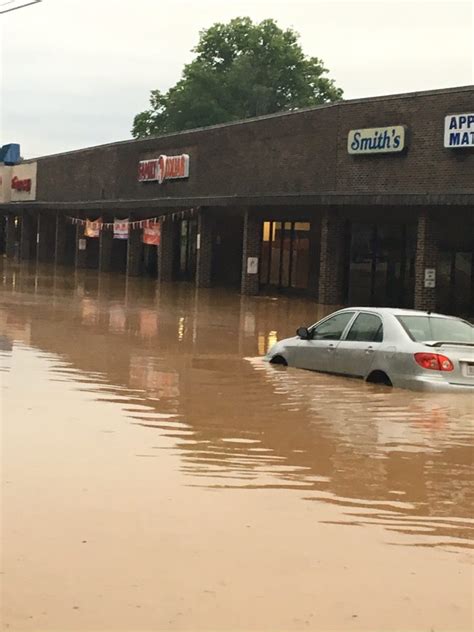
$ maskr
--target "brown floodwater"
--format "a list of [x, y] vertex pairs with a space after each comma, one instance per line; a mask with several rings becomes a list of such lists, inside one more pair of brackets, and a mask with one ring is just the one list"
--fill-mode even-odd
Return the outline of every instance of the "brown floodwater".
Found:
[[189, 284], [160, 285], [150, 279], [133, 279], [55, 267], [0, 263], [0, 363], [2, 450], [2, 630], [68, 631], [73, 630], [468, 630], [473, 628], [473, 475], [474, 397], [467, 395], [428, 395], [264, 364], [259, 357], [275, 339], [291, 335], [297, 326], [316, 321], [325, 311], [309, 300], [295, 298], [241, 297], [234, 290], [196, 290]]

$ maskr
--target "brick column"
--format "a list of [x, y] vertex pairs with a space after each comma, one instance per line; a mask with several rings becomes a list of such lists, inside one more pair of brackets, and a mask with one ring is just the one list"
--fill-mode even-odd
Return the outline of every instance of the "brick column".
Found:
[[322, 219], [321, 226], [320, 273], [319, 280], [319, 291], [318, 302], [324, 305], [342, 305], [344, 301], [344, 265], [345, 255], [344, 251], [345, 241], [345, 221], [339, 217], [333, 215], [333, 211], [327, 210]]
[[434, 219], [429, 215], [427, 211], [421, 211], [418, 220], [416, 252], [415, 269], [415, 290], [414, 305], [415, 309], [424, 310], [432, 310], [436, 309], [436, 287], [425, 287], [425, 269], [436, 269], [437, 258], [438, 254], [438, 237]]
[[201, 210], [198, 217], [198, 242], [196, 268], [196, 287], [211, 287], [212, 263], [213, 235], [213, 222], [211, 217], [205, 211]]
[[56, 265], [62, 265], [66, 263], [67, 256], [66, 253], [66, 219], [63, 215], [58, 212], [56, 215], [55, 240], [55, 246], [54, 261]]
[[142, 265], [142, 250], [143, 246], [142, 241], [142, 228], [130, 228], [128, 241], [127, 260], [127, 276], [140, 276]]
[[31, 255], [33, 248], [33, 246], [37, 238], [35, 222], [31, 216], [28, 213], [24, 212], [21, 216], [20, 233], [20, 260], [27, 260], [31, 259]]
[[160, 220], [161, 240], [158, 249], [158, 278], [162, 281], [168, 282], [173, 281], [174, 275], [175, 248], [176, 238], [176, 228], [170, 216], [168, 218]]
[[6, 233], [5, 237], [6, 241], [5, 248], [6, 255], [8, 259], [15, 259], [18, 257], [19, 251], [18, 230], [15, 222], [19, 220], [13, 215], [8, 214], [6, 218]]
[[112, 265], [112, 256], [113, 234], [113, 230], [105, 229], [100, 231], [99, 246], [99, 272], [110, 272]]
[[55, 244], [56, 228], [54, 215], [45, 213], [40, 213], [38, 217], [37, 233], [38, 237], [37, 246], [37, 262], [52, 262], [55, 258]]
[[[242, 262], [241, 281], [241, 294], [246, 295], [256, 295], [259, 291], [260, 265], [261, 241], [262, 237], [261, 232], [261, 220], [255, 217], [247, 210], [244, 217]], [[256, 258], [258, 263], [256, 272], [248, 273], [248, 258]]]
[[76, 268], [87, 268], [87, 240], [85, 236], [85, 226], [78, 224], [76, 226], [75, 258], [75, 264]]

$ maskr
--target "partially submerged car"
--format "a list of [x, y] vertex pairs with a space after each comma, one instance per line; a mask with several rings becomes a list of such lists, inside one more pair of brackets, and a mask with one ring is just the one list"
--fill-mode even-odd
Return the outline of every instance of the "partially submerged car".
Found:
[[474, 393], [474, 326], [459, 318], [427, 312], [400, 309], [355, 307], [340, 310], [328, 316], [310, 327], [299, 327], [296, 336], [277, 342], [268, 352], [264, 359], [272, 363], [359, 378], [391, 386], [421, 390], [444, 391], [448, 390]]

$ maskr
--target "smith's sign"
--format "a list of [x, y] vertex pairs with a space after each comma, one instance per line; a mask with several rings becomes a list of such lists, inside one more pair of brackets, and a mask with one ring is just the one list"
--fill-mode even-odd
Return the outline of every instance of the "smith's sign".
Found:
[[351, 130], [348, 136], [348, 153], [353, 155], [366, 154], [395, 153], [403, 151], [406, 146], [406, 135], [404, 126], [393, 126], [389, 127], [371, 128]]
[[138, 173], [138, 178], [139, 182], [157, 181], [161, 184], [167, 180], [185, 178], [189, 177], [189, 155], [184, 154], [176, 156], [170, 156], [162, 155], [155, 159], [140, 161]]
[[455, 114], [446, 116], [445, 123], [444, 146], [447, 148], [459, 148], [474, 147], [474, 113], [464, 113], [462, 114]]

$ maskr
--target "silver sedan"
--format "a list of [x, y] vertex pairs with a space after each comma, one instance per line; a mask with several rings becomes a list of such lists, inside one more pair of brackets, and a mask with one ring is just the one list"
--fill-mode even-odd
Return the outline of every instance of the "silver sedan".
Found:
[[371, 382], [418, 390], [474, 392], [474, 327], [468, 322], [458, 318], [427, 312], [387, 308], [346, 308], [330, 315], [308, 328], [304, 327], [298, 328], [296, 336], [277, 342], [268, 352], [265, 358], [268, 362], [306, 369], [361, 378]]

